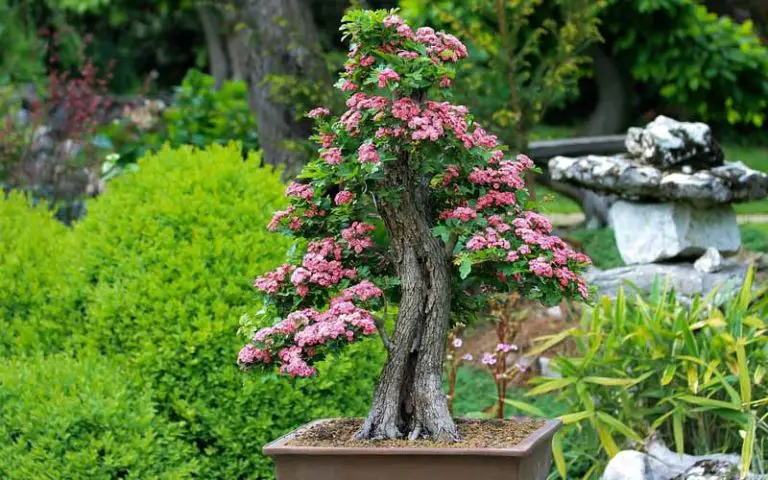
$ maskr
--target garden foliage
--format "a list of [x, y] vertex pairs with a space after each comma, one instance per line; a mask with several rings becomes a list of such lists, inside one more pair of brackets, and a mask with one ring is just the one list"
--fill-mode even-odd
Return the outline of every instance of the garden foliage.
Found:
[[33, 207], [31, 203], [23, 194], [17, 192], [4, 199], [0, 199], [0, 302], [0, 358], [40, 351], [50, 353], [60, 351], [64, 348], [73, 332], [82, 326], [81, 302], [85, 280], [78, 267], [79, 254], [70, 231], [62, 224], [54, 219], [44, 205]]
[[768, 111], [768, 46], [762, 43], [752, 22], [738, 23], [726, 16], [720, 17], [695, 0], [639, 0], [631, 2], [608, 0], [603, 19], [603, 31], [613, 48], [615, 58], [639, 82], [684, 114], [700, 121], [723, 124], [746, 124], [759, 128], [764, 125]]
[[[18, 330], [19, 348], [15, 340], [0, 350], [3, 358], [16, 353], [42, 354], [63, 350], [79, 356], [91, 352], [103, 355], [104, 361], [137, 375], [131, 391], [150, 385], [149, 396], [159, 417], [173, 427], [174, 436], [191, 450], [198, 478], [272, 478], [272, 464], [258, 453], [264, 443], [303, 423], [318, 417], [362, 415], [368, 405], [382, 355], [379, 344], [362, 344], [333, 359], [333, 370], [322, 363], [317, 367], [325, 372], [321, 380], [302, 386], [279, 378], [244, 379], [235, 363], [237, 318], [253, 305], [252, 272], [273, 267], [283, 259], [288, 243], [265, 232], [271, 209], [282, 206], [284, 188], [278, 173], [260, 167], [257, 153], [244, 162], [239, 144], [225, 147], [165, 149], [140, 161], [140, 171], [121, 176], [110, 185], [109, 191], [89, 204], [89, 216], [69, 230], [53, 221], [42, 209], [30, 209], [20, 197], [1, 204], [0, 229], [18, 234], [18, 240], [0, 245], [2, 269], [1, 323]], [[55, 452], [67, 448], [64, 437], [58, 437], [52, 436], [37, 439]], [[125, 455], [151, 455], [126, 439], [118, 441]], [[23, 305], [17, 306], [26, 286], [40, 284], [39, 292]], [[46, 458], [32, 455], [24, 460], [43, 468]], [[19, 396], [13, 396], [2, 407], [16, 410]], [[60, 388], [42, 381], [36, 394], [45, 397], [45, 388]], [[163, 471], [143, 470], [145, 479]], [[94, 478], [73, 474], [70, 478]], [[89, 452], [98, 457], [98, 447]]]
[[10, 479], [35, 479], [50, 478], [85, 479], [144, 478], [171, 479], [190, 478], [197, 468], [195, 447], [177, 439], [180, 428], [158, 414], [149, 391], [127, 372], [131, 367], [119, 367], [106, 358], [75, 359], [62, 355], [53, 355], [46, 358], [39, 357], [0, 361], [0, 477]]
[[[718, 305], [714, 294], [694, 301], [690, 306], [683, 305], [673, 293], [659, 284], [648, 300], [632, 295], [629, 299], [622, 290], [614, 302], [607, 298], [585, 311], [581, 325], [546, 339], [538, 351], [567, 339], [576, 343], [578, 354], [573, 357], [559, 357], [554, 361], [563, 378], [540, 378], [528, 395], [533, 397], [557, 392], [557, 400], [568, 406], [568, 412], [560, 417], [567, 426], [554, 439], [555, 459], [562, 476], [591, 463], [585, 478], [598, 478], [607, 459], [623, 448], [642, 443], [654, 432], [679, 452], [702, 454], [716, 452], [741, 453], [743, 473], [766, 457], [768, 447], [762, 439], [768, 431], [768, 390], [765, 377], [768, 354], [765, 316], [767, 304], [764, 288], [753, 293], [751, 270], [745, 284], [736, 296]], [[568, 449], [562, 447], [563, 437], [569, 438]]]

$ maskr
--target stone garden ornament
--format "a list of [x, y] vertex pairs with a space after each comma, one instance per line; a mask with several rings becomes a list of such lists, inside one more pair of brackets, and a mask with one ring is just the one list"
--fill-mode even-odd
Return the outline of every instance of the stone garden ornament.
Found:
[[[468, 55], [465, 47], [456, 37], [424, 27], [414, 31], [392, 11], [354, 11], [345, 16], [342, 31], [350, 43], [349, 59], [337, 85], [345, 94], [347, 110], [338, 118], [321, 106], [308, 114], [316, 123], [317, 156], [287, 189], [288, 207], [276, 213], [268, 228], [297, 238], [287, 263], [255, 279], [262, 306], [258, 313], [244, 317], [241, 330], [249, 339], [237, 358], [243, 369], [279, 372], [292, 377], [315, 377], [317, 361], [350, 343], [378, 334], [387, 353], [367, 418], [358, 420], [322, 420], [267, 445], [264, 453], [275, 456], [278, 479], [390, 479], [458, 478], [539, 480], [545, 478], [550, 466], [549, 441], [559, 423], [525, 420], [480, 425], [472, 421], [457, 422], [450, 415], [441, 381], [447, 334], [453, 322], [466, 321], [484, 309], [489, 294], [516, 291], [547, 304], [555, 304], [564, 298], [587, 298], [589, 290], [580, 275], [590, 260], [551, 234], [552, 224], [545, 218], [526, 208], [525, 172], [534, 165], [525, 155], [511, 156], [472, 117], [466, 107], [449, 103], [456, 62]], [[470, 432], [487, 427], [493, 431], [490, 443], [474, 442]]]

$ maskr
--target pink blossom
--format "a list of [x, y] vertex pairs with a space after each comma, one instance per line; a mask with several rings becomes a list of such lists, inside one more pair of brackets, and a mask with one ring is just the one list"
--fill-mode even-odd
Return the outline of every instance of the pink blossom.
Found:
[[358, 159], [360, 163], [379, 163], [380, 159], [379, 155], [376, 150], [375, 146], [371, 143], [364, 143], [359, 147], [358, 152], [359, 154]]
[[375, 59], [373, 56], [369, 55], [362, 58], [361, 57], [360, 64], [361, 66], [366, 67], [373, 65], [374, 62], [375, 64]]
[[483, 355], [482, 359], [482, 363], [486, 365], [492, 365], [496, 364], [497, 360], [495, 356], [492, 353], [486, 352]]
[[386, 17], [385, 18], [383, 22], [386, 28], [396, 27], [404, 24], [404, 23], [401, 17], [397, 15], [390, 15]]
[[511, 247], [509, 241], [500, 236], [498, 231], [490, 227], [485, 229], [485, 233], [476, 233], [467, 243], [466, 248], [469, 250], [475, 251], [483, 249], [500, 248], [507, 250]]
[[529, 270], [538, 276], [549, 278], [553, 277], [553, 268], [549, 262], [542, 258], [538, 258], [529, 261]]
[[269, 294], [274, 294], [280, 289], [281, 285], [286, 279], [289, 274], [293, 271], [295, 267], [289, 264], [284, 264], [273, 271], [265, 273], [263, 276], [257, 277], [254, 283], [254, 287]]
[[526, 245], [522, 245], [518, 248], [518, 252], [523, 255], [527, 255], [531, 253], [531, 249], [530, 246]]
[[327, 108], [323, 107], [317, 107], [309, 112], [307, 115], [310, 118], [317, 118], [329, 115], [331, 111]]
[[322, 134], [320, 135], [321, 145], [326, 148], [331, 147], [332, 147], [334, 142], [336, 138], [336, 134]]
[[473, 358], [472, 354], [468, 353], [462, 357], [462, 360], [467, 361], [472, 361], [473, 359]]
[[355, 297], [359, 298], [362, 301], [366, 301], [372, 298], [377, 298], [382, 296], [383, 294], [382, 290], [377, 287], [371, 282], [367, 280], [363, 280], [357, 284], [344, 290], [342, 297], [347, 300], [351, 300]]
[[459, 177], [459, 169], [455, 164], [447, 166], [443, 175], [442, 182], [443, 185], [447, 185], [455, 178]]
[[278, 211], [274, 213], [272, 218], [267, 227], [268, 231], [273, 231], [278, 228], [282, 219], [290, 215], [296, 210], [296, 206], [289, 206], [286, 210]]
[[517, 261], [520, 257], [519, 253], [515, 251], [510, 251], [507, 255], [506, 260], [509, 262], [513, 262]]
[[370, 247], [374, 244], [368, 234], [370, 232], [376, 229], [374, 226], [360, 222], [354, 222], [349, 228], [342, 230], [341, 234], [343, 239], [346, 240], [352, 250], [359, 254], [365, 249]]
[[414, 35], [409, 25], [404, 24], [399, 26], [398, 26], [396, 30], [401, 36], [407, 39], [412, 39]]
[[385, 88], [390, 80], [396, 82], [400, 80], [400, 75], [391, 68], [387, 68], [383, 70], [378, 74], [378, 88]]
[[466, 222], [472, 219], [476, 218], [477, 214], [472, 208], [466, 207], [458, 207], [452, 210], [446, 210], [440, 213], [439, 219], [443, 220], [448, 219], [457, 219], [463, 222]]
[[420, 56], [417, 52], [409, 51], [402, 51], [402, 50], [397, 53], [399, 57], [406, 59], [412, 59], [417, 58]]
[[300, 217], [295, 216], [290, 218], [288, 225], [288, 229], [295, 231], [299, 229], [302, 225], [303, 221], [301, 217]]
[[342, 85], [341, 87], [341, 91], [353, 91], [358, 90], [358, 86], [352, 82], [348, 80], [345, 80]]
[[308, 201], [312, 199], [314, 194], [313, 190], [311, 185], [304, 184], [300, 184], [296, 182], [292, 182], [289, 186], [286, 191], [286, 195], [294, 197], [303, 199]]
[[409, 98], [405, 97], [398, 100], [392, 105], [392, 116], [401, 120], [408, 121], [420, 113], [421, 109], [416, 102]]
[[330, 165], [336, 165], [341, 163], [343, 159], [341, 153], [341, 149], [337, 147], [334, 147], [321, 151], [320, 156], [323, 159]]
[[445, 88], [450, 87], [452, 83], [451, 79], [448, 77], [443, 77], [440, 82], [440, 87]]
[[502, 206], [515, 205], [517, 202], [517, 198], [515, 194], [511, 192], [503, 192], [495, 190], [491, 190], [486, 194], [479, 198], [476, 203], [476, 207], [478, 210], [496, 206]]
[[336, 205], [342, 205], [350, 203], [354, 199], [354, 195], [351, 191], [343, 190], [336, 194], [334, 201]]
[[340, 120], [344, 124], [345, 130], [354, 136], [358, 133], [360, 121], [362, 120], [362, 112], [355, 110], [349, 110], [343, 114]]
[[498, 352], [507, 353], [511, 351], [514, 352], [518, 351], [518, 347], [514, 344], [498, 343], [495, 350]]
[[299, 347], [294, 346], [281, 349], [279, 353], [279, 357], [283, 363], [280, 369], [281, 372], [293, 377], [308, 377], [313, 376], [316, 372], [315, 368], [307, 364], [305, 360], [301, 357], [302, 349]]
[[242, 365], [248, 365], [258, 362], [266, 364], [271, 363], [271, 357], [269, 352], [257, 348], [250, 344], [246, 344], [240, 351], [238, 355], [238, 363]]
[[463, 342], [461, 338], [455, 338], [452, 343], [454, 348], [460, 348], [463, 344]]

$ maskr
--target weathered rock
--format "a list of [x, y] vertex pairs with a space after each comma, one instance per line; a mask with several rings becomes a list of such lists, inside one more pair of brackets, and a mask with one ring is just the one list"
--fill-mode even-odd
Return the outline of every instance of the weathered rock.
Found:
[[[738, 466], [741, 460], [740, 456], [735, 454], [718, 454], [698, 456], [680, 455], [668, 449], [664, 443], [654, 436], [649, 441], [644, 447], [642, 451], [626, 450], [620, 452], [613, 457], [607, 466], [601, 480], [735, 480], [739, 478], [738, 471]], [[764, 480], [767, 476], [750, 474], [746, 479], [753, 480]]]
[[734, 263], [725, 264], [720, 271], [715, 273], [706, 273], [698, 271], [690, 263], [668, 264], [650, 264], [621, 267], [607, 270], [591, 269], [586, 272], [585, 278], [591, 286], [595, 286], [600, 294], [615, 297], [619, 289], [622, 285], [626, 290], [636, 288], [639, 294], [648, 294], [652, 291], [655, 281], [668, 282], [669, 287], [674, 289], [679, 298], [684, 302], [697, 295], [707, 295], [716, 289], [718, 293], [715, 302], [728, 298], [740, 289], [743, 284], [747, 270], [747, 266]]
[[714, 273], [720, 271], [723, 267], [723, 261], [722, 257], [717, 249], [709, 247], [703, 255], [694, 262], [694, 268], [698, 271], [704, 273]]
[[625, 142], [628, 152], [638, 159], [639, 163], [655, 166], [663, 170], [688, 165], [696, 169], [707, 168], [722, 165], [723, 159], [722, 151], [713, 138], [710, 127], [703, 123], [680, 122], [665, 116], [659, 116], [643, 128], [633, 127], [628, 130]]
[[730, 206], [714, 206], [708, 209], [699, 209], [684, 203], [637, 203], [618, 200], [612, 207], [610, 213], [610, 220], [615, 232], [617, 246], [624, 261], [627, 265], [646, 263], [686, 256], [702, 255], [710, 246], [724, 253], [736, 253], [740, 246], [740, 234], [735, 213]]
[[626, 155], [606, 156], [589, 155], [584, 157], [555, 157], [549, 161], [549, 174], [553, 180], [616, 195], [624, 199], [640, 201], [646, 200], [659, 201], [686, 201], [702, 206], [759, 200], [768, 196], [768, 174], [750, 168], [740, 162], [731, 162], [708, 170], [696, 171], [686, 168], [679, 172], [663, 171], [655, 167], [637, 163], [634, 159]]

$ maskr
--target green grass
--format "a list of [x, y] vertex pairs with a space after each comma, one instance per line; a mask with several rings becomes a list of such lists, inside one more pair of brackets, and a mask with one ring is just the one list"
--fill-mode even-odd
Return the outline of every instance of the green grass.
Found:
[[[726, 159], [730, 161], [741, 161], [750, 167], [761, 171], [768, 172], [768, 146], [764, 147], [753, 146], [749, 147], [730, 145], [725, 145], [723, 148], [726, 154]], [[735, 208], [738, 213], [753, 213], [764, 214], [768, 213], [768, 199], [741, 204], [737, 204]]]

